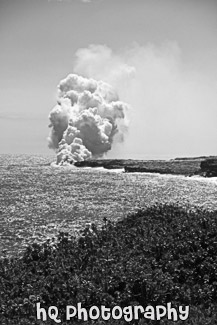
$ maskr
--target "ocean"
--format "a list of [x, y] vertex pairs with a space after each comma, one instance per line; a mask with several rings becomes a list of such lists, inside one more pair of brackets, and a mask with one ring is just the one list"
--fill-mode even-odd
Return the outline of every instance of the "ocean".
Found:
[[190, 208], [202, 208], [206, 210], [217, 210], [217, 178], [207, 179], [200, 177], [190, 177], [171, 175], [164, 175], [145, 173], [125, 173], [121, 171], [89, 168], [59, 167], [54, 164], [55, 156], [29, 155], [0, 155], [0, 256], [21, 254], [29, 244], [35, 242], [39, 243], [56, 237], [61, 230], [79, 234], [79, 230], [87, 223], [93, 222], [100, 226], [104, 217], [114, 221], [136, 210], [158, 203], [174, 203], [180, 206]]

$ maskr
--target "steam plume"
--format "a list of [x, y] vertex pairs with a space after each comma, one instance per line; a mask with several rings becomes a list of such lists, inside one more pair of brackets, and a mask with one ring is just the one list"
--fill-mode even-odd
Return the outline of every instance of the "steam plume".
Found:
[[127, 128], [127, 121], [126, 116], [127, 104], [120, 101], [116, 92], [110, 85], [102, 81], [98, 81], [93, 79], [88, 79], [75, 74], [69, 74], [66, 78], [61, 81], [58, 86], [58, 93], [57, 104], [52, 110], [49, 115], [51, 131], [49, 139], [49, 147], [57, 150], [57, 164], [71, 163], [72, 164], [77, 161], [87, 160], [93, 157], [102, 157], [106, 152], [110, 150], [114, 141], [122, 141], [124, 136], [124, 132]]

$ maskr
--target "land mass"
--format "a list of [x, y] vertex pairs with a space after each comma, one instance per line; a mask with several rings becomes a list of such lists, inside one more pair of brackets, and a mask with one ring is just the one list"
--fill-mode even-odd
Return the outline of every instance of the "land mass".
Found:
[[128, 173], [137, 172], [157, 173], [164, 174], [184, 175], [187, 176], [200, 175], [206, 177], [212, 177], [217, 176], [217, 156], [204, 156], [200, 157], [191, 157], [177, 158], [169, 160], [144, 160], [122, 159], [93, 159], [86, 161], [76, 162], [75, 165], [77, 167], [102, 167], [106, 169], [124, 169], [124, 171]]

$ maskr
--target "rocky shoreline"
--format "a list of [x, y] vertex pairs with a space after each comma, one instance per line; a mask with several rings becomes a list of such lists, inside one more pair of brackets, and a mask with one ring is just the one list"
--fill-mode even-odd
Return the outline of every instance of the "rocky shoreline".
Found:
[[89, 167], [96, 168], [102, 167], [106, 169], [124, 169], [124, 171], [128, 173], [139, 172], [153, 173], [168, 174], [190, 176], [196, 175], [200, 175], [204, 177], [217, 177], [217, 157], [209, 157], [204, 157], [182, 158], [177, 158], [169, 160], [144, 160], [122, 159], [93, 159], [86, 161], [76, 162], [75, 165], [77, 167]]

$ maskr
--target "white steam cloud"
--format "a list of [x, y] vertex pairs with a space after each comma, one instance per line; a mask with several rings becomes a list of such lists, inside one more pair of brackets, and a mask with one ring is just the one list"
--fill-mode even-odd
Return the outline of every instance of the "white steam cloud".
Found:
[[[144, 46], [134, 44], [123, 51], [115, 52], [105, 45], [91, 45], [76, 52], [73, 68], [74, 74], [61, 81], [58, 87], [58, 104], [50, 114], [51, 135], [49, 141], [49, 146], [57, 151], [57, 162], [71, 161], [84, 160], [93, 157], [101, 157], [106, 153], [108, 158], [161, 159], [185, 156], [211, 155], [216, 154], [216, 146], [217, 130], [216, 126], [217, 114], [217, 87], [216, 76], [198, 67], [192, 60], [186, 60], [176, 42], [168, 42], [159, 47], [151, 44]], [[131, 109], [118, 99], [117, 92], [123, 101], [129, 103]], [[129, 119], [129, 130], [125, 133], [128, 123]]]
[[57, 104], [52, 110], [49, 115], [51, 131], [49, 139], [49, 147], [57, 150], [57, 164], [73, 163], [77, 161], [89, 160], [92, 157], [101, 157], [110, 150], [114, 141], [123, 141], [124, 133], [127, 129], [127, 124], [126, 112], [128, 105], [120, 100], [115, 90], [109, 84], [102, 81], [85, 78], [76, 74], [70, 74], [58, 84], [58, 95]]

